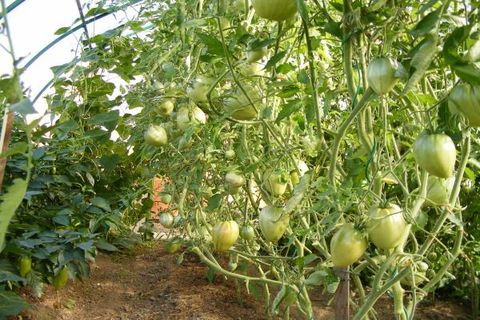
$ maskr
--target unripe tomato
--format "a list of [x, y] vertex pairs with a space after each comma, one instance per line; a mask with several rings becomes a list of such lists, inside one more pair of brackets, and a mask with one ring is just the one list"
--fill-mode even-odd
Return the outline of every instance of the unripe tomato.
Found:
[[287, 19], [293, 16], [297, 12], [296, 1], [294, 0], [252, 0], [252, 4], [254, 8], [257, 15], [264, 18], [271, 20], [278, 21], [282, 21]]
[[160, 214], [159, 219], [160, 224], [166, 228], [170, 228], [173, 226], [174, 222], [174, 218], [171, 213], [165, 212]]
[[[250, 120], [254, 119], [258, 115], [255, 109], [252, 105], [247, 97], [242, 91], [238, 90], [238, 91], [224, 100], [225, 109], [228, 115], [237, 120]], [[256, 103], [257, 102], [261, 101], [261, 97], [258, 92], [252, 89], [247, 87], [246, 91], [252, 102]]]
[[298, 175], [297, 171], [293, 170], [294, 171], [291, 171], [290, 175], [290, 179], [293, 185], [295, 185], [299, 183], [300, 182], [299, 173]]
[[194, 81], [191, 86], [187, 88], [187, 94], [190, 99], [197, 103], [207, 102], [208, 101], [207, 96], [208, 90], [211, 83], [211, 81], [208, 77], [198, 76]]
[[68, 281], [68, 268], [69, 267], [65, 266], [54, 276], [53, 281], [53, 285], [57, 290], [63, 288], [66, 284]]
[[247, 63], [252, 63], [262, 59], [263, 57], [267, 55], [267, 47], [264, 46], [264, 47], [257, 48], [247, 51]]
[[172, 198], [172, 196], [170, 194], [161, 192], [159, 196], [159, 200], [163, 203], [168, 204], [171, 202]]
[[230, 149], [226, 151], [225, 154], [225, 158], [229, 160], [233, 159], [235, 156], [235, 151], [231, 149]]
[[196, 126], [201, 124], [205, 124], [207, 120], [205, 113], [197, 106], [193, 106], [190, 108], [184, 104], [177, 112], [176, 117], [177, 128], [182, 131], [192, 126]]
[[158, 110], [160, 114], [167, 116], [171, 114], [174, 108], [174, 100], [172, 99], [166, 99], [158, 106]]
[[442, 178], [447, 178], [452, 177], [456, 159], [456, 151], [455, 146], [451, 138], [444, 134], [421, 134], [416, 140], [413, 146], [413, 151], [417, 164], [423, 169], [435, 176]]
[[451, 92], [449, 98], [449, 108], [452, 113], [456, 113], [460, 112], [465, 118], [470, 126], [475, 127], [480, 127], [480, 85], [458, 84]]
[[32, 261], [30, 257], [28, 256], [23, 256], [19, 259], [18, 263], [19, 273], [21, 277], [24, 277], [31, 271], [32, 267]]
[[282, 208], [279, 208], [271, 206], [268, 206], [263, 208], [260, 212], [259, 217], [259, 223], [261, 231], [267, 241], [269, 241], [273, 243], [277, 243], [284, 233], [289, 225], [289, 221], [290, 219], [288, 214], [284, 214]]
[[245, 181], [244, 177], [234, 172], [228, 172], [225, 176], [225, 187], [227, 191], [231, 194], [236, 194], [245, 183]]
[[378, 248], [386, 250], [395, 248], [402, 240], [407, 229], [407, 224], [403, 216], [402, 208], [394, 204], [390, 204], [386, 208], [372, 207], [369, 211], [368, 232], [370, 239], [375, 245]]
[[247, 241], [251, 241], [254, 239], [255, 235], [254, 229], [252, 226], [248, 225], [244, 225], [240, 230], [240, 237], [245, 240]]
[[182, 240], [178, 238], [175, 238], [169, 241], [165, 244], [165, 248], [166, 252], [172, 254], [177, 252], [182, 246]]
[[159, 125], [153, 125], [149, 127], [144, 136], [145, 142], [149, 144], [157, 147], [166, 145], [168, 141], [168, 138], [166, 130], [161, 126]]
[[367, 71], [367, 78], [369, 86], [373, 89], [373, 91], [379, 95], [384, 95], [391, 91], [395, 85], [397, 80], [395, 76], [396, 71], [398, 67], [398, 62], [390, 58], [377, 58], [371, 62], [368, 66]]
[[268, 170], [264, 173], [263, 178], [263, 182], [266, 189], [269, 193], [275, 196], [280, 196], [284, 194], [285, 193], [288, 182], [288, 178], [286, 174], [279, 171], [276, 171]]
[[362, 257], [367, 248], [367, 242], [364, 236], [359, 231], [354, 228], [353, 224], [349, 223], [342, 225], [332, 238], [330, 242], [330, 247], [332, 262], [335, 267], [348, 267]]
[[243, 64], [239, 66], [240, 72], [243, 75], [247, 77], [256, 76], [263, 76], [265, 73], [263, 65], [259, 63], [253, 62], [255, 63], [249, 63]]
[[455, 182], [455, 178], [451, 177], [447, 179], [440, 178], [433, 176], [429, 176], [428, 181], [427, 191], [427, 195], [425, 204], [431, 206], [440, 205], [444, 205], [449, 203], [449, 198], [453, 188]]
[[[426, 273], [429, 267], [428, 264], [422, 261], [418, 261], [420, 262], [417, 262], [413, 269], [415, 285], [418, 285], [422, 283], [426, 280]], [[406, 277], [401, 280], [401, 284], [408, 286], [412, 286], [413, 284], [412, 277], [412, 273], [409, 273]], [[399, 263], [403, 266], [407, 266], [407, 262], [401, 262]]]
[[234, 245], [237, 240], [239, 236], [239, 229], [238, 224], [234, 221], [228, 221], [224, 222], [220, 222], [216, 224], [212, 231], [212, 237], [215, 250], [221, 252], [227, 251]]

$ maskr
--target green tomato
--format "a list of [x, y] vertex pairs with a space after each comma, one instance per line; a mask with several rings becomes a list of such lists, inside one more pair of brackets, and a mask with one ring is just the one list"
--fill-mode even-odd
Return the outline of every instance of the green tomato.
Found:
[[367, 249], [367, 242], [363, 234], [354, 228], [353, 224], [349, 223], [342, 225], [339, 229], [333, 236], [330, 242], [330, 247], [332, 262], [335, 267], [347, 267], [359, 260]]
[[234, 221], [228, 221], [224, 222], [220, 222], [215, 225], [212, 232], [212, 238], [215, 250], [221, 252], [227, 251], [234, 245], [237, 240], [239, 236], [239, 229], [238, 224]]
[[417, 164], [423, 169], [431, 174], [440, 178], [447, 178], [452, 177], [456, 159], [456, 151], [455, 146], [451, 138], [444, 134], [421, 134], [416, 140], [413, 146], [413, 151]]
[[211, 82], [212, 81], [208, 78], [203, 76], [198, 76], [194, 81], [191, 86], [190, 85], [187, 89], [187, 94], [189, 98], [193, 101], [197, 103], [203, 103], [208, 101], [207, 95]]
[[252, 4], [255, 11], [258, 16], [271, 20], [278, 21], [282, 21], [287, 19], [293, 16], [297, 12], [296, 1], [294, 0], [252, 0]]
[[62, 288], [67, 284], [69, 275], [68, 268], [69, 267], [65, 266], [54, 276], [53, 281], [53, 285], [57, 290]]
[[263, 178], [264, 186], [269, 193], [275, 196], [280, 196], [284, 194], [289, 180], [286, 174], [279, 171], [276, 171], [268, 170], [264, 173]]
[[262, 59], [263, 57], [267, 55], [268, 49], [267, 51], [267, 47], [264, 46], [264, 47], [257, 48], [247, 51], [247, 60], [246, 58], [247, 63], [252, 63], [257, 62], [257, 61]]
[[251, 241], [255, 238], [255, 234], [254, 229], [252, 226], [248, 225], [244, 225], [240, 230], [240, 237], [245, 240], [247, 241]]
[[174, 224], [174, 217], [169, 213], [165, 212], [160, 214], [159, 219], [160, 224], [166, 228], [171, 228]]
[[207, 120], [206, 115], [198, 106], [190, 106], [184, 105], [177, 111], [176, 118], [176, 123], [179, 130], [183, 131], [192, 126], [196, 126], [200, 125], [205, 124]]
[[300, 181], [300, 179], [299, 175], [296, 170], [294, 170], [290, 172], [290, 179], [292, 183], [294, 186], [297, 185]]
[[166, 252], [172, 254], [177, 252], [182, 246], [182, 240], [178, 238], [175, 238], [169, 241], [165, 244], [165, 248]]
[[245, 181], [244, 177], [234, 172], [228, 172], [225, 176], [225, 187], [227, 191], [231, 194], [235, 194], [239, 192], [241, 188], [245, 183]]
[[234, 157], [235, 159], [235, 155], [236, 155], [234, 150], [230, 149], [226, 151], [225, 152], [225, 158], [229, 160], [233, 159]]
[[23, 277], [24, 277], [31, 271], [32, 267], [32, 261], [30, 257], [28, 256], [23, 256], [19, 259], [18, 263], [18, 267], [20, 276]]
[[451, 92], [449, 98], [449, 109], [453, 114], [460, 113], [464, 116], [470, 126], [475, 127], [480, 127], [480, 85], [458, 84]]
[[161, 192], [159, 196], [159, 200], [163, 203], [168, 204], [171, 202], [172, 198], [172, 196], [170, 194]]
[[[237, 120], [250, 120], [254, 119], [257, 115], [256, 111], [245, 94], [241, 91], [237, 91], [237, 92], [230, 96], [224, 100], [224, 106], [226, 111], [228, 115]], [[247, 93], [251, 100], [255, 103], [261, 100], [260, 94], [252, 89], [247, 88]]]
[[369, 86], [373, 89], [373, 91], [379, 95], [384, 95], [391, 91], [395, 85], [397, 80], [395, 76], [396, 71], [398, 67], [398, 62], [392, 59], [388, 58], [377, 58], [371, 62], [368, 66], [367, 71], [367, 78]]
[[168, 138], [166, 130], [161, 126], [159, 125], [153, 125], [149, 127], [144, 136], [145, 142], [151, 145], [158, 147], [166, 145], [168, 142]]
[[372, 207], [369, 211], [368, 232], [370, 239], [375, 245], [378, 248], [385, 250], [392, 249], [399, 245], [403, 239], [406, 231], [407, 231], [407, 224], [403, 216], [403, 213], [401, 208], [394, 204], [389, 204], [386, 208]]
[[[428, 264], [422, 261], [418, 261], [413, 267], [413, 273], [415, 284], [416, 286], [423, 283], [425, 280], [429, 280], [426, 277], [426, 273], [429, 267]], [[410, 272], [406, 277], [401, 280], [401, 284], [412, 287], [411, 286], [413, 285], [412, 276], [412, 272]], [[403, 261], [399, 263], [402, 267], [406, 267], [408, 263], [408, 259], [407, 261]]]
[[167, 116], [171, 114], [173, 112], [174, 106], [174, 100], [172, 99], [167, 99], [163, 101], [162, 102], [158, 107], [158, 110], [160, 114]]
[[453, 188], [455, 182], [455, 178], [451, 177], [447, 179], [440, 178], [433, 176], [429, 176], [428, 180], [427, 193], [425, 204], [429, 206], [444, 205], [449, 203], [449, 198]]
[[269, 241], [273, 243], [277, 243], [284, 233], [289, 225], [289, 215], [283, 213], [283, 209], [271, 206], [268, 206], [263, 208], [260, 212], [259, 217], [259, 223], [261, 231], [267, 241]]

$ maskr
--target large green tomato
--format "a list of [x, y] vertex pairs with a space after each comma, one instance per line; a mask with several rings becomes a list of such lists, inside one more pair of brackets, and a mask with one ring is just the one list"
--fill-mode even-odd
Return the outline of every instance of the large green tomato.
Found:
[[467, 120], [469, 125], [473, 127], [480, 127], [480, 85], [458, 84], [451, 92], [449, 98], [449, 108], [452, 113], [460, 112]]
[[444, 134], [421, 134], [416, 140], [413, 146], [413, 151], [417, 164], [423, 169], [435, 176], [442, 178], [447, 178], [452, 177], [456, 159], [456, 151], [455, 146], [451, 138]]
[[429, 206], [444, 205], [449, 203], [449, 198], [454, 186], [455, 178], [451, 177], [447, 179], [440, 178], [433, 176], [429, 176], [428, 180], [427, 193], [425, 204]]
[[391, 91], [395, 85], [397, 80], [395, 76], [396, 71], [398, 67], [398, 62], [392, 59], [388, 58], [377, 58], [371, 62], [368, 66], [367, 71], [367, 78], [369, 86], [373, 89], [373, 91], [379, 95], [384, 95]]
[[275, 196], [280, 196], [284, 194], [286, 190], [289, 181], [288, 176], [285, 172], [271, 170], [267, 170], [263, 176], [263, 183], [267, 191], [271, 194]]
[[273, 243], [277, 243], [284, 233], [289, 225], [289, 214], [284, 214], [282, 208], [279, 208], [271, 206], [268, 206], [263, 208], [260, 212], [259, 217], [259, 222], [260, 228], [266, 240]]
[[271, 20], [278, 21], [282, 21], [287, 19], [293, 16], [297, 11], [296, 0], [252, 0], [252, 4], [254, 8], [256, 13], [261, 17]]
[[165, 248], [166, 252], [172, 254], [177, 252], [182, 246], [182, 240], [178, 238], [175, 238], [169, 241], [165, 244]]
[[166, 130], [161, 126], [159, 125], [153, 125], [149, 127], [149, 129], [145, 132], [144, 136], [145, 142], [149, 144], [157, 147], [166, 145], [168, 141], [168, 138]]
[[250, 101], [247, 97], [241, 90], [237, 90], [235, 93], [224, 100], [224, 105], [228, 115], [237, 120], [252, 120], [257, 116], [257, 112], [250, 102], [251, 99], [255, 103], [261, 101], [261, 97], [256, 91], [251, 88], [246, 87], [246, 91], [250, 99]]
[[375, 245], [378, 248], [385, 250], [394, 248], [400, 244], [407, 230], [407, 224], [403, 216], [402, 208], [394, 204], [390, 204], [386, 208], [372, 207], [369, 211], [368, 232], [370, 239]]
[[239, 236], [239, 229], [238, 224], [234, 221], [227, 221], [225, 222], [221, 222], [217, 223], [213, 229], [212, 233], [212, 237], [215, 250], [221, 252], [227, 251], [234, 245], [237, 240]]
[[335, 267], [348, 267], [362, 257], [367, 248], [367, 241], [362, 233], [355, 229], [352, 223], [348, 223], [341, 226], [337, 232], [335, 233], [330, 242], [330, 247], [332, 262]]

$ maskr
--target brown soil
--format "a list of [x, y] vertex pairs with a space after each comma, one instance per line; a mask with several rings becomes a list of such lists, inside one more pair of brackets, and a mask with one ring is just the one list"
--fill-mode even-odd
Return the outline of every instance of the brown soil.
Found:
[[[173, 319], [184, 320], [265, 319], [262, 302], [247, 294], [242, 285], [240, 298], [234, 282], [219, 276], [210, 284], [206, 278], [207, 268], [199, 262], [196, 256], [186, 255], [182, 264], [177, 265], [177, 255], [166, 254], [160, 245], [149, 248], [136, 248], [133, 254], [111, 255], [100, 254], [92, 268], [91, 278], [83, 282], [75, 281], [56, 294], [51, 286], [40, 300], [29, 298], [33, 307], [23, 314], [23, 319], [42, 320], [97, 320], [122, 320]], [[438, 302], [434, 305], [425, 303], [421, 308], [415, 319], [467, 319], [461, 306], [454, 303]], [[316, 319], [333, 319], [333, 308], [327, 305], [329, 298], [315, 292], [311, 295], [321, 299], [313, 301]], [[379, 303], [381, 311], [377, 316], [378, 319], [393, 319], [389, 302], [387, 297]], [[302, 319], [297, 315], [293, 315], [291, 319]]]

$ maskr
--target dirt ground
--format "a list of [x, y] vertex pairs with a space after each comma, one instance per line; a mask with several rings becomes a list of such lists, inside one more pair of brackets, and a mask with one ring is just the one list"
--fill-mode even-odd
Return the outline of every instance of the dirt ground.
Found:
[[[32, 308], [16, 319], [49, 320], [128, 320], [172, 319], [185, 320], [205, 320], [246, 319], [250, 320], [265, 319], [262, 302], [243, 292], [239, 296], [234, 282], [218, 276], [213, 284], [206, 279], [207, 268], [199, 262], [195, 255], [186, 255], [182, 265], [177, 264], [177, 255], [167, 254], [159, 244], [149, 247], [136, 248], [131, 254], [99, 255], [96, 262], [92, 267], [91, 278], [83, 282], [75, 281], [57, 293], [50, 287], [41, 299], [30, 299]], [[434, 305], [430, 304], [422, 305], [416, 319], [468, 319], [463, 308], [456, 303], [438, 302]], [[333, 308], [327, 305], [330, 297], [321, 297], [313, 302], [316, 319], [333, 319]], [[377, 319], [391, 319], [390, 302], [384, 301]], [[298, 319], [294, 314], [293, 319]]]

